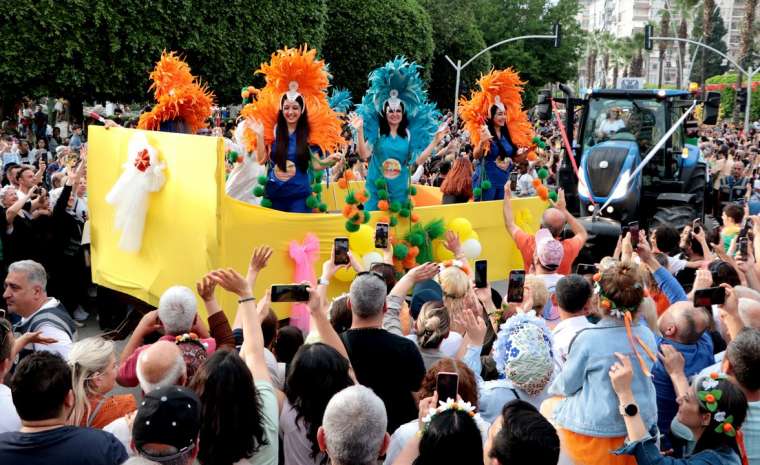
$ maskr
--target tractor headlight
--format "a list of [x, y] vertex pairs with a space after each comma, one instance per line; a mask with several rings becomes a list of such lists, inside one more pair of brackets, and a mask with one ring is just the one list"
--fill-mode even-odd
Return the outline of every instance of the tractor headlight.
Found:
[[615, 188], [610, 196], [611, 200], [618, 200], [622, 198], [627, 194], [628, 190], [628, 186], [630, 178], [630, 170], [626, 170], [622, 175], [620, 179]]

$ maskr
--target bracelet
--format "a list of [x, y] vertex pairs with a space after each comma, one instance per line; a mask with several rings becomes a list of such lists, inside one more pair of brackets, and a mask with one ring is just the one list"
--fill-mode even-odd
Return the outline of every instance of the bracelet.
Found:
[[256, 298], [252, 296], [251, 297], [247, 297], [239, 299], [238, 302], [240, 304], [247, 302], [256, 300]]

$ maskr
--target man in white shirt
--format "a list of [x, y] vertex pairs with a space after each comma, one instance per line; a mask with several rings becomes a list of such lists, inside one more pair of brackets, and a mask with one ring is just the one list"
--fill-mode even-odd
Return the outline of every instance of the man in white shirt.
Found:
[[592, 289], [588, 281], [580, 275], [573, 274], [561, 278], [557, 283], [552, 300], [559, 310], [560, 321], [553, 330], [554, 343], [553, 348], [555, 361], [561, 367], [565, 364], [571, 343], [578, 332], [586, 328], [593, 327], [586, 317], [589, 311], [591, 303]]
[[66, 310], [58, 300], [48, 296], [46, 291], [47, 279], [47, 273], [42, 265], [32, 260], [22, 260], [11, 264], [8, 269], [8, 274], [5, 280], [5, 290], [3, 296], [10, 311], [22, 317], [21, 321], [13, 327], [14, 331], [19, 337], [27, 333], [38, 333], [45, 338], [57, 341], [49, 344], [42, 344], [35, 342], [27, 344], [19, 353], [17, 362], [35, 351], [48, 351], [57, 353], [66, 361], [76, 333], [76, 326]]
[[601, 123], [597, 132], [598, 138], [608, 138], [626, 127], [625, 122], [620, 117], [621, 110], [617, 106], [608, 110], [606, 118]]
[[12, 394], [10, 388], [1, 382], [10, 370], [13, 364], [14, 355], [13, 352], [14, 339], [12, 329], [10, 323], [3, 318], [0, 318], [0, 433], [15, 431], [19, 431], [22, 425], [12, 400]]

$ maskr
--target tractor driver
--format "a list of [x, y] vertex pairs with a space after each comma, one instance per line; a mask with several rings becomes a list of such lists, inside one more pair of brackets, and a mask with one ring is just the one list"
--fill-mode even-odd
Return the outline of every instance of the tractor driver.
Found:
[[620, 107], [613, 107], [608, 110], [605, 120], [604, 118], [597, 129], [597, 138], [601, 140], [610, 138], [614, 134], [626, 128], [625, 121], [621, 117], [621, 111]]

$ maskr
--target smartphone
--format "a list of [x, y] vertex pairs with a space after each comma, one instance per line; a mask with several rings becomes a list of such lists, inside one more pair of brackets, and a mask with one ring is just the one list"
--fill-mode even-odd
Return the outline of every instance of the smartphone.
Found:
[[475, 284], [476, 288], [485, 288], [488, 286], [487, 275], [487, 260], [477, 260], [475, 263]]
[[576, 274], [581, 275], [593, 275], [597, 273], [598, 272], [598, 268], [596, 265], [592, 264], [577, 264]]
[[722, 305], [725, 301], [725, 288], [721, 287], [712, 287], [710, 288], [702, 289], [694, 291], [694, 306], [699, 307], [710, 307], [713, 305]]
[[340, 237], [334, 239], [334, 265], [346, 265], [350, 263], [350, 260], [348, 255], [349, 247], [349, 239], [345, 237]]
[[520, 174], [516, 171], [512, 171], [510, 175], [510, 188], [513, 192], [517, 190], [517, 183], [519, 175]]
[[449, 399], [456, 400], [458, 391], [458, 374], [450, 372], [439, 372], [437, 376], [436, 385], [436, 390], [439, 400], [444, 402]]
[[696, 234], [697, 234], [701, 231], [702, 227], [702, 223], [700, 219], [699, 220], [698, 218], [693, 221], [692, 231]]
[[289, 285], [272, 285], [271, 290], [271, 302], [307, 302], [309, 299], [308, 285], [302, 284], [291, 284]]
[[748, 248], [749, 238], [745, 236], [743, 237], [739, 237], [738, 242], [738, 251], [740, 256], [745, 260], [748, 256]]
[[525, 270], [514, 270], [509, 273], [507, 296], [507, 302], [519, 303], [523, 301], [525, 277]]
[[377, 223], [375, 231], [375, 248], [380, 249], [386, 249], [388, 246], [388, 239], [389, 223]]
[[631, 242], [633, 249], [636, 249], [638, 245], [639, 237], [639, 223], [637, 222], [632, 222], [628, 224], [629, 233], [630, 231]]

